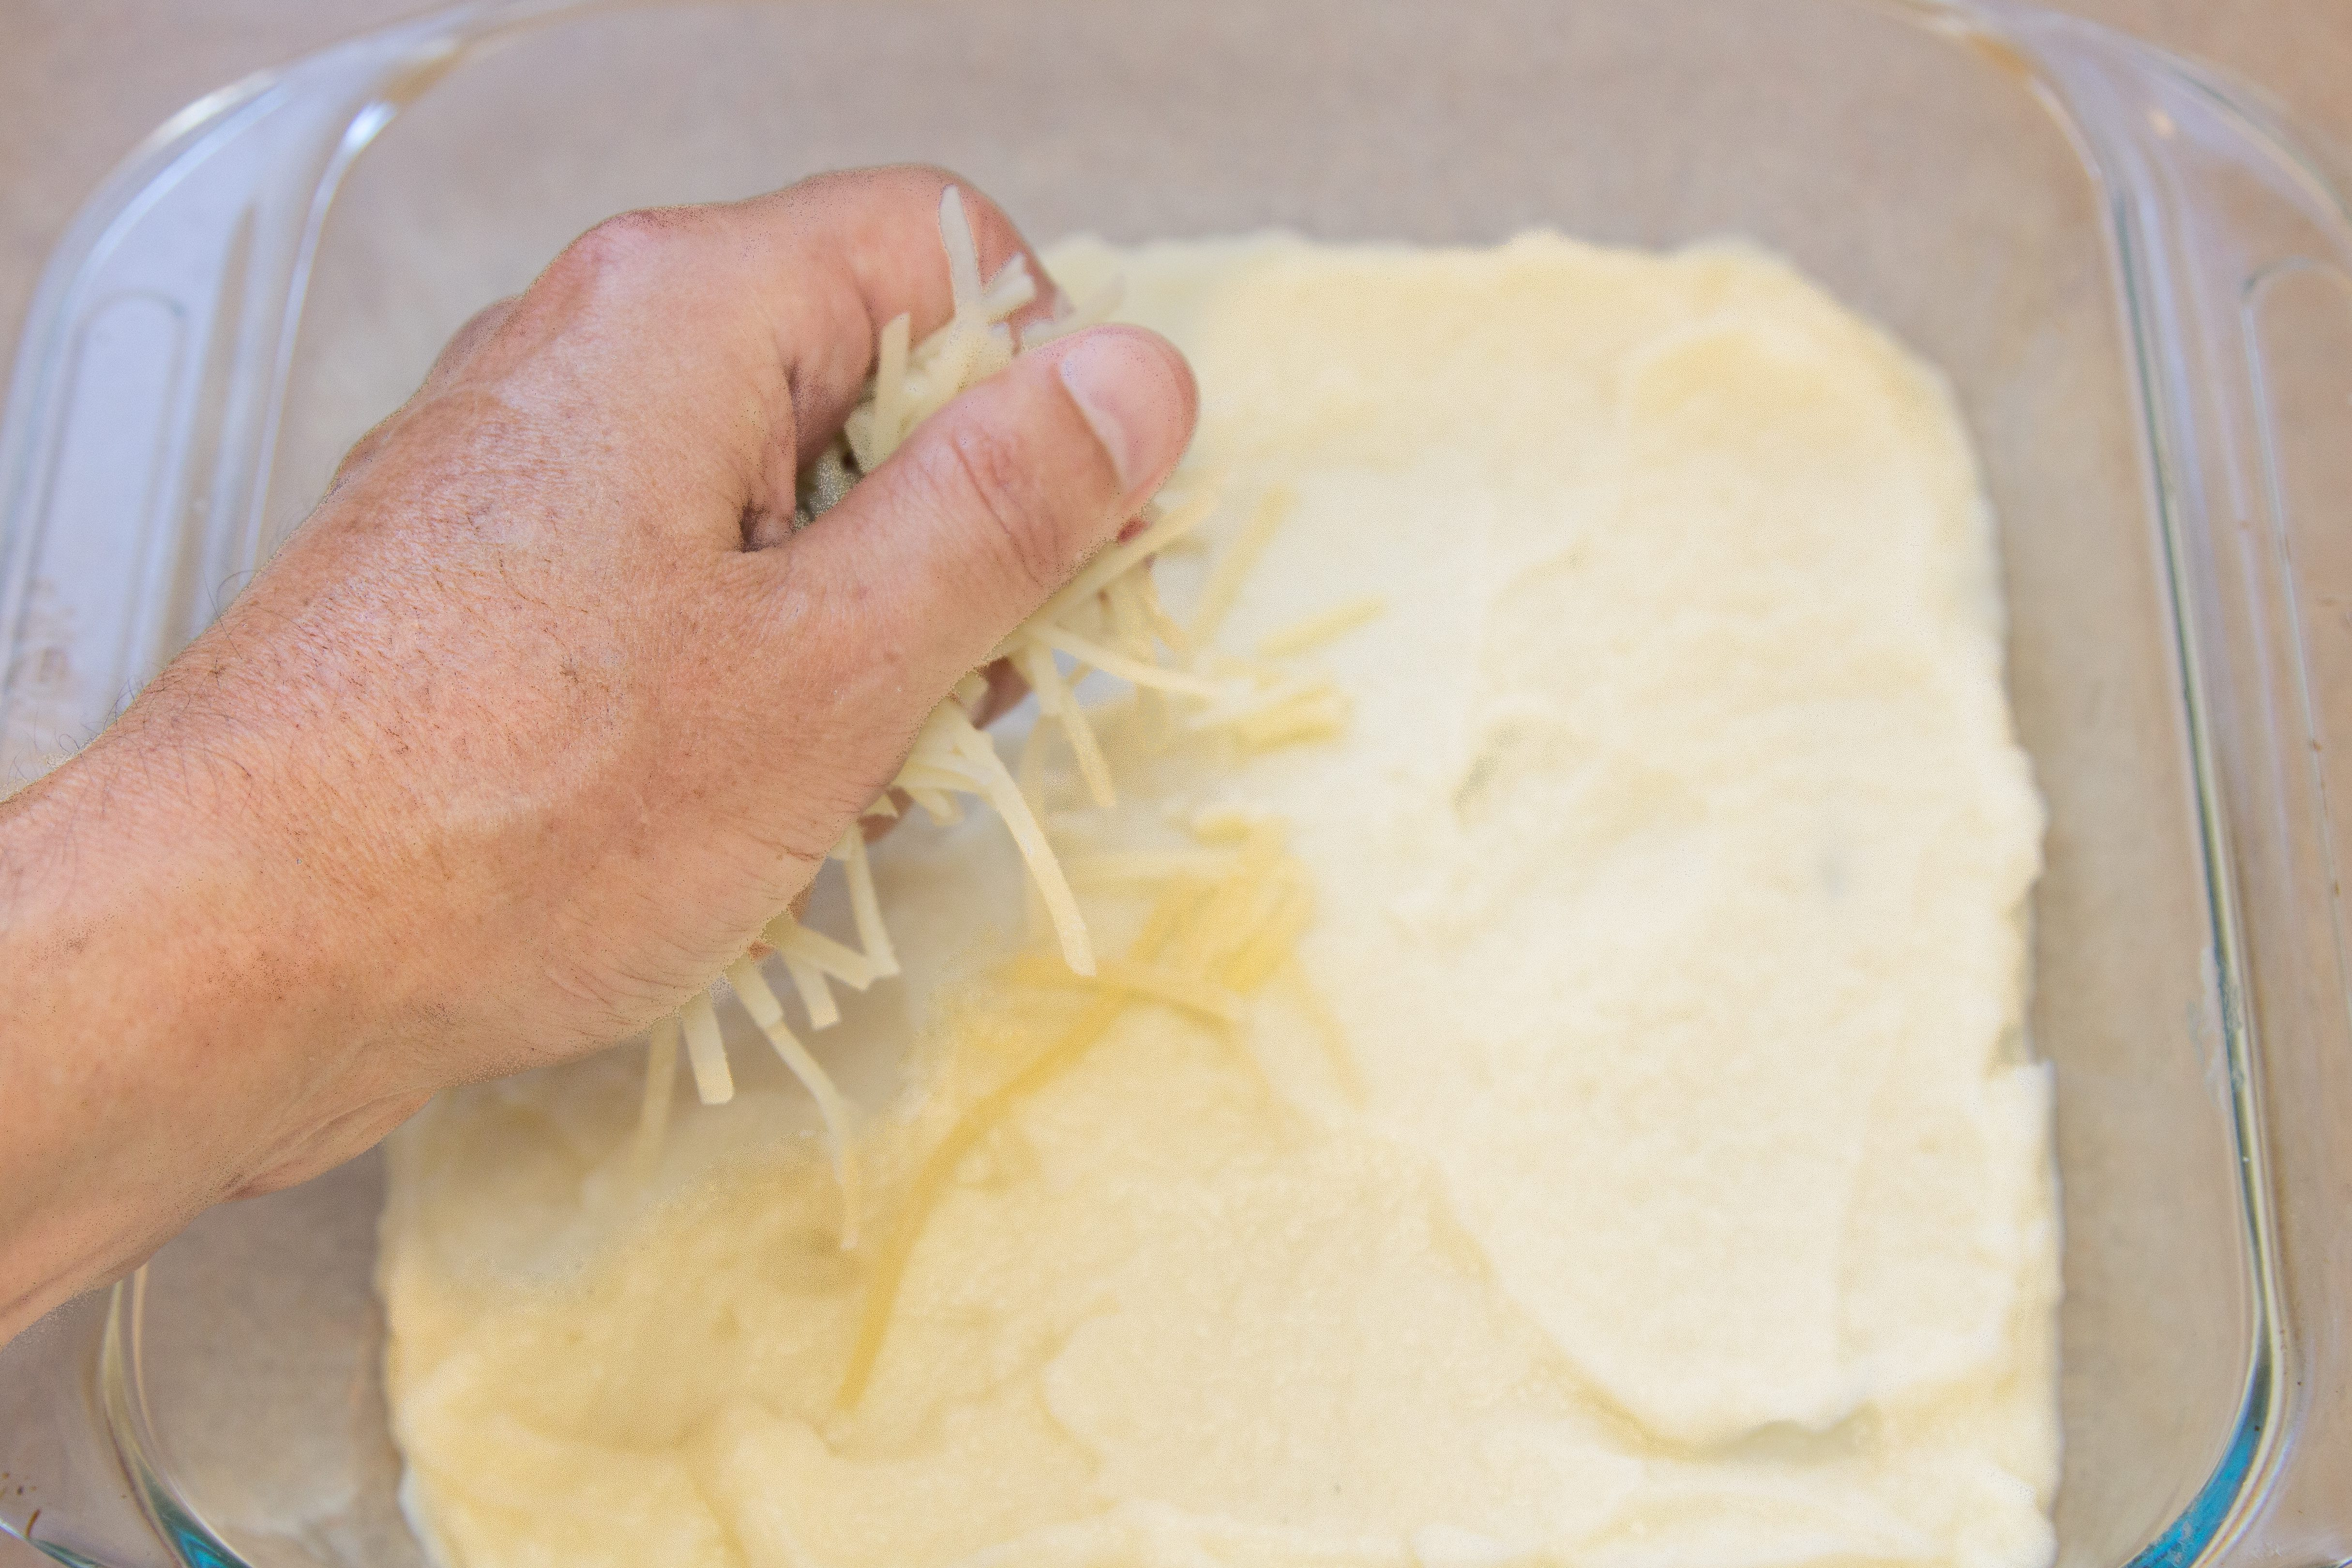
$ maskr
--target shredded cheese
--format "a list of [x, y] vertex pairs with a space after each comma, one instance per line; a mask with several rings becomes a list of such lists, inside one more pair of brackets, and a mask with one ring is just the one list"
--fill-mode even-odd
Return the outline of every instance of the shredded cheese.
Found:
[[779, 953], [814, 1029], [827, 1028], [838, 1022], [840, 1015], [827, 983], [825, 971], [803, 953], [781, 948]]
[[706, 991], [690, 998], [679, 1015], [698, 1093], [704, 1105], [723, 1104], [731, 1100], [734, 1092], [731, 1075], [711, 998]]
[[1262, 637], [1256, 647], [1261, 656], [1271, 658], [1291, 656], [1319, 647], [1363, 626], [1385, 612], [1386, 601], [1373, 595], [1301, 619]]
[[641, 1100], [639, 1119], [633, 1143], [632, 1168], [642, 1180], [658, 1160], [671, 1110], [681, 1044], [681, 1024], [674, 1014], [657, 1022], [649, 1037], [646, 1078]]
[[871, 868], [866, 836], [861, 824], [854, 823], [832, 855], [844, 864], [854, 921], [864, 957], [871, 963], [877, 977], [895, 976], [900, 971], [881, 911]]
[[[1217, 939], [1185, 931], [1186, 965], [1155, 966], [1148, 951], [1098, 967], [1083, 912], [1045, 828], [1045, 737], [1050, 726], [1067, 742], [1087, 800], [1106, 808], [1117, 800], [1110, 759], [1077, 689], [1091, 670], [1148, 695], [1142, 721], [1165, 731], [1229, 738], [1246, 751], [1329, 734], [1346, 719], [1345, 700], [1326, 683], [1297, 680], [1262, 664], [1201, 662], [1203, 650], [1292, 501], [1285, 488], [1268, 490], [1233, 551], [1216, 563], [1192, 625], [1182, 626], [1162, 607], [1150, 573], [1154, 556], [1191, 539], [1216, 512], [1215, 483], [1196, 475], [1144, 506], [1137, 533], [1103, 550], [992, 653], [1027, 680], [1039, 714], [1015, 778], [976, 722], [989, 683], [976, 671], [929, 716], [888, 792], [854, 823], [827, 858], [843, 865], [856, 932], [855, 947], [782, 914], [763, 931], [813, 1030], [832, 1026], [842, 1016], [831, 982], [861, 990], [898, 972], [865, 841], [863, 816], [896, 816], [895, 794], [944, 824], [959, 819], [963, 796], [986, 804], [1010, 833], [1027, 869], [1032, 924], [1051, 931], [1059, 964], [1024, 961], [1022, 973], [1045, 984], [1091, 986], [1111, 1009], [1144, 997], [1230, 1022], [1241, 994], [1262, 984], [1296, 936], [1305, 905], [1267, 904], [1262, 888], [1266, 851], [1200, 860], [1181, 886], [1226, 889], [1210, 900], [1227, 927]], [[1079, 306], [1056, 297], [1060, 313], [1013, 332], [1007, 320], [1038, 297], [1023, 256], [985, 279], [960, 191], [948, 188], [939, 217], [953, 304], [949, 322], [917, 343], [904, 313], [882, 327], [867, 393], [803, 478], [794, 527], [811, 526], [956, 395], [1009, 364], [1015, 354], [1105, 318], [1118, 302], [1116, 285]], [[845, 1246], [855, 1238], [856, 1209], [847, 1101], [791, 1030], [757, 956], [745, 956], [726, 972], [736, 997], [820, 1107], [845, 1194]], [[704, 993], [656, 1027], [641, 1111], [640, 1149], [656, 1151], [671, 1101], [658, 1079], [675, 1076], [676, 1042], [682, 1037], [700, 1099], [722, 1104], [734, 1091], [711, 996]], [[1227, 887], [1236, 873], [1250, 880], [1246, 897]], [[1343, 631], [1351, 620], [1319, 632], [1301, 647]], [[1351, 605], [1334, 615], [1363, 617], [1371, 613]], [[1092, 877], [1121, 876], [1097, 865]]]
[[798, 963], [818, 976], [831, 975], [862, 993], [885, 973], [897, 972], [894, 956], [887, 969], [869, 953], [854, 949], [823, 933], [804, 927], [788, 913], [771, 922], [762, 936], [783, 956], [788, 965]]
[[844, 1220], [841, 1244], [845, 1251], [856, 1246], [858, 1217], [856, 1172], [849, 1144], [850, 1117], [848, 1105], [823, 1068], [786, 1026], [782, 1008], [754, 962], [747, 958], [730, 965], [726, 974], [752, 1020], [767, 1037], [785, 1065], [811, 1093], [825, 1123], [835, 1174], [844, 1198]]
[[1188, 631], [1192, 643], [1202, 646], [1211, 640], [1237, 600], [1242, 586], [1295, 505], [1295, 495], [1286, 484], [1271, 487], [1261, 498], [1244, 531], [1213, 567]]
[[1236, 991], [1176, 970], [1119, 958], [1102, 960], [1094, 977], [1076, 976], [1042, 954], [1029, 954], [1015, 960], [1006, 968], [1007, 978], [1044, 987], [1116, 990], [1192, 1011], [1217, 1023], [1236, 1023], [1242, 1016], [1241, 994]]
[[1031, 639], [1044, 648], [1069, 655], [1083, 664], [1139, 687], [1188, 694], [1213, 700], [1223, 693], [1223, 688], [1213, 679], [1150, 663], [1129, 654], [1114, 650], [1062, 627], [1046, 625], [1030, 634]]

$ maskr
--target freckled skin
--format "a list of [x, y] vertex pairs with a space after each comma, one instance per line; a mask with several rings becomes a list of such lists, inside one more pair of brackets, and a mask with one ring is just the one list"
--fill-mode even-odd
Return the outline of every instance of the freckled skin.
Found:
[[[415, 395], [356, 445], [319, 508], [246, 593], [82, 754], [0, 806], [0, 1070], [14, 1131], [0, 1145], [0, 1340], [74, 1291], [121, 1274], [209, 1202], [298, 1182], [369, 1146], [437, 1089], [585, 1053], [644, 1026], [709, 980], [804, 888], [827, 848], [894, 773], [927, 711], [1156, 489], [1188, 439], [1197, 403], [1188, 370], [1165, 342], [1133, 328], [1098, 328], [1053, 343], [950, 405], [817, 526], [792, 534], [794, 475], [835, 433], [860, 392], [880, 326], [907, 310], [919, 338], [950, 312], [935, 220], [947, 174], [906, 167], [822, 177], [743, 204], [623, 215], [583, 235], [520, 296], [485, 310], [452, 340]], [[1113, 376], [1129, 441], [1116, 457], [1064, 367], [1077, 353]], [[1003, 215], [963, 186], [987, 271], [1026, 247]]]

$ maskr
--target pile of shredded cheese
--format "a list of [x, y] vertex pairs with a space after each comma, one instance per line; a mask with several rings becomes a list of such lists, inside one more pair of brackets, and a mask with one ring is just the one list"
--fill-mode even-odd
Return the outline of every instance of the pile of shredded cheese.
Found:
[[[1216, 566], [1191, 626], [1179, 625], [1160, 605], [1150, 569], [1153, 556], [1191, 536], [1217, 511], [1214, 486], [1191, 479], [1145, 504], [1139, 531], [1105, 550], [991, 653], [989, 663], [1009, 662], [1035, 695], [1039, 721], [1022, 749], [1019, 778], [976, 721], [989, 682], [976, 670], [931, 712], [891, 786], [863, 816], [891, 817], [901, 796], [943, 824], [960, 816], [959, 795], [971, 796], [998, 815], [1018, 847], [1069, 975], [1097, 977], [1102, 971], [1069, 880], [1042, 826], [1041, 780], [1048, 722], [1066, 739], [1089, 799], [1103, 807], [1116, 800], [1110, 766], [1077, 689], [1095, 671], [1181, 706], [1187, 731], [1224, 733], [1250, 752], [1337, 732], [1348, 718], [1346, 697], [1327, 680], [1296, 678], [1264, 661], [1312, 647], [1380, 613], [1379, 603], [1349, 604], [1264, 641], [1258, 660], [1199, 656], [1292, 502], [1279, 488], [1264, 496], [1236, 547]], [[876, 370], [859, 404], [803, 479], [794, 526], [806, 527], [889, 458], [925, 418], [1028, 350], [1105, 318], [1118, 301], [1117, 287], [1014, 334], [1008, 319], [1036, 298], [1036, 285], [1020, 254], [985, 282], [959, 190], [947, 188], [939, 216], [954, 306], [949, 322], [911, 347], [910, 316], [895, 316], [879, 333]], [[871, 876], [862, 816], [830, 853], [845, 868], [856, 945], [805, 926], [789, 910], [761, 932], [814, 1031], [839, 1021], [832, 981], [859, 991], [900, 973]], [[681, 1043], [702, 1103], [723, 1104], [734, 1094], [714, 988], [697, 994], [653, 1030], [637, 1135], [638, 1168], [651, 1168], [668, 1121]], [[789, 1024], [761, 956], [747, 954], [726, 968], [725, 985], [819, 1106], [844, 1197], [843, 1247], [857, 1244], [857, 1177], [850, 1151], [850, 1105]], [[1188, 994], [1201, 977], [1170, 978], [1130, 957], [1105, 979], [1116, 994], [1167, 984]]]

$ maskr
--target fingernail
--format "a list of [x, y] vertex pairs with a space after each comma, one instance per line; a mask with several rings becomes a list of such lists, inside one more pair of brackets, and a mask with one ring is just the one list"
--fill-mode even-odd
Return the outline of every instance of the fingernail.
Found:
[[1173, 467], [1191, 437], [1195, 407], [1194, 384], [1188, 365], [1171, 343], [1146, 330], [1124, 326], [1090, 329], [1069, 339], [1056, 366], [1063, 384], [1111, 458], [1127, 502], [1139, 502]]

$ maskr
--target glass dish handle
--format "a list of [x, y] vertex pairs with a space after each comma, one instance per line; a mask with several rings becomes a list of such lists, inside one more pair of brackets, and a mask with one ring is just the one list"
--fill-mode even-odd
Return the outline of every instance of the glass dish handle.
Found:
[[2011, 0], [1978, 0], [1993, 47], [2021, 46], [2102, 177], [2168, 553], [2200, 769], [2220, 807], [2203, 826], [2227, 973], [2244, 977], [2225, 1002], [2246, 1207], [2257, 1252], [2259, 1345], [2239, 1433], [2202, 1495], [2138, 1561], [2149, 1568], [2224, 1563], [2317, 1568], [2352, 1559], [2352, 1043], [2344, 918], [2326, 792], [2330, 744], [2352, 742], [2352, 643], [2342, 598], [2322, 602], [2312, 574], [2322, 559], [2338, 587], [2352, 577], [2352, 219], [2341, 171], [2249, 89], [2111, 31]]
[[0, 1351], [0, 1531], [37, 1547], [62, 1562], [104, 1568], [180, 1568], [179, 1561], [161, 1543], [108, 1440], [100, 1405], [98, 1359], [109, 1304], [108, 1292], [95, 1290], [54, 1310]]
[[[399, 106], [438, 79], [484, 29], [479, 6], [376, 34], [230, 87], [183, 110], [132, 153], [85, 205], [50, 258], [27, 316], [0, 442], [0, 794], [35, 775], [89, 738], [222, 605], [257, 563], [270, 447], [306, 275], [328, 201], [342, 171]], [[137, 573], [133, 593], [122, 593], [126, 563]]]
[[[327, 204], [343, 170], [401, 104], [425, 89], [473, 44], [532, 6], [472, 6], [373, 35], [222, 90], [181, 111], [133, 152], [83, 208], [47, 264], [28, 315], [0, 441], [0, 795], [88, 740], [219, 607], [259, 561], [269, 452], [306, 275]], [[66, 1563], [101, 1568], [178, 1568], [174, 1529], [109, 1439], [108, 1378], [125, 1376], [122, 1346], [105, 1357], [108, 1293], [100, 1290], [61, 1306], [0, 1351], [0, 1529]], [[135, 593], [121, 593], [126, 563], [138, 572]]]

